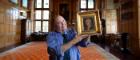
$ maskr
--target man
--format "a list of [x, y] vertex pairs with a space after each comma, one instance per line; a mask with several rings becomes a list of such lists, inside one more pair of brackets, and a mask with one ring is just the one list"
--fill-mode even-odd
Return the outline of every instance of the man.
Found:
[[50, 50], [54, 50], [53, 52], [55, 54], [51, 54], [53, 53], [51, 52], [49, 50], [49, 54], [55, 56], [57, 56], [52, 59], [50, 60], [80, 60], [80, 53], [77, 46], [80, 45], [84, 44], [81, 40], [89, 36], [87, 35], [76, 35], [76, 32], [72, 29], [68, 29], [67, 26], [65, 19], [61, 16], [57, 16], [54, 22], [55, 24], [55, 31], [53, 32], [49, 32], [48, 36], [47, 37], [47, 41], [48, 47]]

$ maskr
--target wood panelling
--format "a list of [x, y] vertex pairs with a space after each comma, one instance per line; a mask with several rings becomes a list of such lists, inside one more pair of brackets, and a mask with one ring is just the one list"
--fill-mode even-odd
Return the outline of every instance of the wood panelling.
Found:
[[127, 8], [124, 8], [127, 10], [131, 10], [132, 12], [132, 16], [128, 18], [130, 19], [128, 19], [121, 18], [121, 17], [125, 16], [121, 14], [124, 14], [122, 12], [124, 9], [121, 9], [122, 5], [121, 3], [120, 7], [117, 9], [118, 17], [118, 32], [120, 33], [125, 32], [129, 33], [129, 43], [128, 41], [129, 45], [130, 51], [137, 56], [140, 56], [139, 53], [140, 55], [140, 47], [139, 43], [140, 45], [139, 40], [140, 36], [139, 38], [139, 31], [140, 33], [139, 29], [138, 24], [139, 26], [138, 20], [139, 22], [138, 17], [138, 4], [135, 2], [138, 2], [138, 0], [121, 0], [120, 3], [124, 2], [122, 3], [125, 4], [125, 2], [132, 1], [131, 3], [133, 4], [132, 7], [126, 6], [122, 6]]
[[[68, 26], [71, 26], [72, 20], [75, 20], [73, 19], [73, 16], [76, 16], [76, 14], [74, 15], [73, 12], [77, 13], [75, 12], [77, 7], [78, 8], [77, 5], [78, 4], [78, 0], [52, 0], [52, 1], [50, 1], [51, 2], [50, 11], [51, 13], [50, 13], [51, 15], [50, 16], [52, 16], [50, 17], [50, 28], [49, 28], [51, 32], [53, 30], [54, 22], [53, 23], [54, 19], [56, 16], [59, 15], [60, 12], [59, 10], [60, 10], [60, 4], [68, 4], [68, 7], [67, 7], [69, 11], [69, 20], [67, 20]], [[66, 12], [65, 14], [67, 14]], [[73, 6], [74, 5], [74, 6]], [[73, 11], [74, 10], [74, 11]]]
[[[49, 27], [50, 31], [52, 31], [54, 26], [54, 22], [53, 22], [56, 15], [59, 15], [60, 10], [59, 12], [60, 8], [59, 10], [60, 3], [61, 4], [63, 3], [68, 4], [69, 16], [69, 20], [67, 21], [68, 25], [68, 27], [72, 27], [76, 28], [76, 26], [77, 14], [80, 10], [79, 11], [80, 7], [79, 4], [80, 6], [80, 0], [50, 0], [50, 20]], [[95, 3], [96, 1], [95, 5], [96, 3], [95, 8], [95, 10], [99, 10], [100, 8], [101, 2], [100, 4], [101, 0], [96, 0]], [[65, 14], [67, 14], [66, 12]]]
[[17, 7], [13, 4], [11, 3], [7, 0], [0, 0], [0, 48], [2, 48], [12, 45], [16, 44], [20, 42], [20, 23], [18, 19], [19, 15], [19, 11]]

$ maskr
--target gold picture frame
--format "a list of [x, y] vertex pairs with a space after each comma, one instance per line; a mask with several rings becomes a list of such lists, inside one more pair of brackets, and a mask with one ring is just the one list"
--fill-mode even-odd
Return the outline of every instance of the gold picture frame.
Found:
[[101, 30], [100, 22], [99, 11], [90, 11], [86, 12], [79, 12], [77, 15], [77, 30], [78, 34], [91, 34], [100, 33], [101, 32], [100, 28]]

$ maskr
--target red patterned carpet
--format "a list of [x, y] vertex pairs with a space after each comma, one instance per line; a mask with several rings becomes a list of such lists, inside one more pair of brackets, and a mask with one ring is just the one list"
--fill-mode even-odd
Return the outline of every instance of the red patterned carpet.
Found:
[[[20, 46], [5, 52], [1, 53], [0, 54], [0, 60], [49, 60], [48, 57], [47, 48], [47, 44], [44, 43], [46, 42], [30, 42], [32, 43], [28, 43], [24, 45]], [[94, 46], [88, 46], [87, 48], [79, 47], [81, 54], [81, 60], [120, 60], [111, 54], [103, 50], [103, 49], [96, 45], [92, 45]]]

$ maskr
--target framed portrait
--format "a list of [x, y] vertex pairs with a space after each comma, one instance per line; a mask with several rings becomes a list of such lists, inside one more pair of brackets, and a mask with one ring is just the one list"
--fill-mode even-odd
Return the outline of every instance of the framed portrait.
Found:
[[99, 11], [89, 11], [87, 12], [79, 12], [77, 15], [77, 28], [78, 34], [89, 34], [100, 33], [101, 25], [100, 27], [100, 22]]
[[69, 19], [69, 11], [68, 7], [69, 7], [67, 3], [61, 3], [59, 6], [59, 14], [65, 18], [67, 22]]

